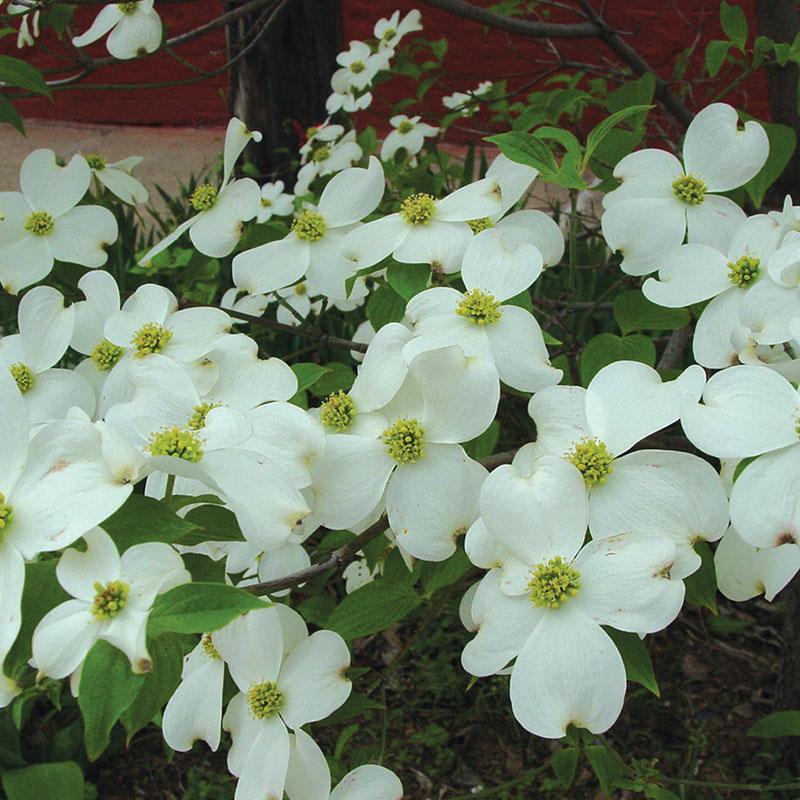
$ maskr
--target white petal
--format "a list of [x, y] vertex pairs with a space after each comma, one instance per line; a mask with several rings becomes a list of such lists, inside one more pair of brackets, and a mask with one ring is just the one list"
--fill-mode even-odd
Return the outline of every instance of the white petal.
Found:
[[310, 245], [291, 233], [283, 239], [265, 244], [238, 254], [233, 258], [233, 278], [235, 285], [251, 294], [258, 294], [270, 292], [292, 284], [304, 276], [310, 260]]
[[349, 225], [361, 220], [374, 211], [380, 201], [384, 191], [384, 173], [380, 162], [374, 156], [370, 156], [368, 168], [352, 167], [337, 174], [327, 185], [323, 191], [317, 208], [329, 226], [334, 227]]
[[10, 294], [16, 294], [22, 289], [46, 277], [52, 269], [54, 261], [48, 241], [49, 237], [40, 237], [28, 235], [18, 241], [0, 247], [0, 281], [4, 290]]
[[592, 431], [616, 455], [622, 454], [637, 442], [677, 421], [683, 412], [698, 401], [705, 382], [705, 371], [696, 365], [689, 367], [675, 380], [663, 383], [655, 370], [640, 362], [619, 361], [602, 368], [589, 384], [586, 394], [586, 415]]
[[91, 603], [96, 595], [94, 584], [98, 582], [105, 584], [111, 581], [118, 580], [121, 576], [120, 556], [112, 539], [101, 528], [96, 528], [83, 535], [88, 548], [84, 552], [71, 548], [66, 550], [61, 557], [57, 566], [56, 573], [59, 583], [74, 598]]
[[506, 247], [513, 247], [525, 242], [532, 244], [540, 251], [545, 267], [554, 266], [560, 262], [565, 250], [565, 244], [564, 235], [556, 222], [550, 216], [543, 212], [530, 209], [523, 209], [506, 216], [496, 224], [495, 230], [499, 231]]
[[644, 295], [652, 302], [665, 307], [684, 307], [711, 298], [732, 287], [728, 271], [726, 257], [718, 251], [705, 245], [687, 244], [669, 251], [662, 257], [657, 280], [650, 278], [645, 281], [642, 288]]
[[88, 30], [78, 37], [73, 37], [72, 42], [76, 47], [83, 47], [96, 41], [110, 31], [123, 17], [123, 13], [116, 4], [110, 4], [103, 7]]
[[586, 390], [581, 387], [569, 386], [551, 386], [536, 392], [531, 399], [528, 406], [528, 412], [536, 424], [537, 438], [535, 443], [537, 452], [563, 456], [570, 451], [575, 443], [584, 438], [592, 438], [594, 434], [586, 418]]
[[490, 217], [501, 214], [504, 210], [501, 200], [502, 191], [496, 179], [487, 177], [461, 187], [441, 200], [437, 201], [436, 208], [436, 219], [448, 222], [453, 222]]
[[278, 798], [282, 797], [289, 760], [290, 748], [287, 728], [278, 716], [259, 721], [258, 732], [253, 740], [244, 742], [249, 749], [240, 772], [235, 794], [233, 800], [262, 800], [273, 797]]
[[342, 253], [354, 263], [356, 269], [364, 268], [378, 263], [388, 256], [399, 246], [406, 236], [410, 227], [404, 223], [399, 214], [392, 214], [357, 227], [348, 233], [342, 244]]
[[538, 248], [527, 242], [508, 242], [499, 228], [483, 230], [469, 242], [464, 256], [461, 270], [466, 289], [479, 288], [491, 294], [500, 301], [508, 299], [524, 291], [534, 283], [543, 270], [543, 258]]
[[739, 363], [738, 349], [733, 343], [733, 338], [742, 327], [739, 321], [739, 308], [746, 295], [737, 291], [727, 291], [717, 296], [704, 308], [696, 325], [692, 344], [694, 358], [700, 364], [711, 369], [721, 369]]
[[673, 196], [672, 183], [683, 174], [683, 168], [679, 160], [672, 154], [664, 150], [652, 148], [646, 148], [629, 154], [619, 161], [614, 170], [614, 176], [621, 181], [621, 185], [615, 190], [605, 195], [602, 202], [606, 209], [626, 200], [669, 199]]
[[330, 800], [403, 800], [403, 785], [394, 773], [382, 766], [371, 764], [367, 764], [359, 767], [346, 774], [330, 795]]
[[25, 565], [21, 554], [14, 546], [7, 543], [0, 542], [0, 675], [2, 675], [2, 663], [14, 642], [20, 629], [21, 623], [21, 602], [25, 579]]
[[679, 612], [684, 600], [684, 583], [669, 574], [678, 553], [675, 544], [669, 536], [654, 531], [639, 530], [589, 542], [581, 551], [572, 566], [580, 572], [580, 588], [574, 602], [586, 615], [600, 624], [635, 633], [648, 633], [661, 630], [673, 621]]
[[727, 197], [708, 194], [700, 205], [686, 206], [686, 214], [688, 234], [688, 242], [707, 245], [726, 253], [736, 232], [746, 221], [746, 216], [740, 207]]
[[79, 600], [71, 600], [57, 606], [45, 615], [35, 629], [32, 642], [33, 660], [38, 670], [49, 677], [56, 679], [66, 677], [77, 669], [96, 640], [101, 629], [92, 615], [90, 604]]
[[708, 381], [702, 395], [702, 403], [685, 409], [681, 418], [682, 427], [690, 441], [703, 452], [722, 458], [741, 458], [756, 455], [783, 447], [796, 441], [797, 392], [786, 379], [766, 367], [744, 365], [732, 367], [717, 373]]
[[408, 368], [403, 355], [403, 347], [413, 336], [412, 332], [399, 323], [389, 323], [381, 328], [374, 336], [370, 343], [350, 392], [358, 411], [373, 411], [385, 406], [395, 395], [406, 377]]
[[229, 255], [235, 248], [243, 232], [243, 222], [254, 216], [260, 200], [260, 191], [258, 185], [251, 179], [247, 178], [231, 182], [224, 193], [220, 193], [216, 203], [208, 210], [200, 213], [189, 231], [191, 240], [196, 249], [206, 255], [217, 258]]
[[291, 748], [285, 790], [289, 800], [329, 800], [331, 787], [330, 771], [324, 755], [314, 740], [306, 733], [298, 727], [291, 738]]
[[148, 11], [143, 11], [140, 6], [131, 14], [124, 14], [117, 25], [112, 30], [106, 42], [106, 46], [110, 54], [114, 57], [122, 60], [134, 58], [141, 55], [142, 51], [149, 53], [155, 52], [161, 44], [162, 32], [162, 25], [159, 15], [152, 8]]
[[511, 676], [510, 695], [514, 716], [527, 731], [546, 738], [562, 738], [570, 724], [587, 729], [593, 733], [603, 733], [615, 722], [623, 706], [626, 684], [625, 668], [621, 656], [607, 634], [570, 601], [554, 612], [546, 613], [520, 652]]
[[257, 142], [261, 141], [261, 133], [256, 131], [249, 131], [244, 123], [234, 116], [228, 123], [224, 147], [224, 169], [222, 185], [226, 186], [233, 172], [237, 160], [251, 139]]
[[65, 167], [58, 166], [54, 151], [47, 149], [38, 149], [29, 154], [23, 162], [20, 171], [20, 181], [22, 193], [34, 211], [47, 211], [54, 217], [58, 217], [73, 208], [82, 199], [89, 187], [91, 176], [91, 172], [85, 159], [79, 155], [75, 155]]
[[435, 271], [448, 274], [458, 271], [461, 265], [465, 251], [473, 236], [470, 228], [465, 223], [440, 221], [434, 218], [429, 224], [416, 226], [403, 225], [407, 230], [406, 235], [394, 250], [394, 258], [403, 263], [429, 263]]
[[124, 552], [121, 558], [121, 573], [131, 587], [131, 597], [136, 597], [144, 607], [150, 607], [155, 596], [190, 580], [190, 576], [184, 567], [182, 559], [170, 545], [159, 542], [147, 542], [133, 546]]
[[277, 682], [284, 698], [280, 713], [287, 725], [294, 729], [326, 717], [342, 705], [350, 694], [353, 686], [345, 674], [350, 665], [350, 653], [342, 637], [331, 631], [321, 629], [294, 647], [284, 662]]
[[37, 286], [27, 292], [20, 302], [18, 313], [18, 323], [24, 346], [26, 363], [36, 374], [51, 367], [64, 355], [73, 332], [75, 315], [74, 307], [64, 308], [64, 296], [54, 288], [47, 286]]
[[768, 157], [769, 143], [765, 130], [758, 122], [751, 120], [746, 122], [742, 131], [738, 127], [738, 114], [734, 108], [724, 103], [714, 103], [704, 108], [694, 117], [687, 130], [683, 150], [685, 164], [687, 173], [703, 179], [708, 185], [710, 191], [728, 191], [746, 183], [758, 173]]

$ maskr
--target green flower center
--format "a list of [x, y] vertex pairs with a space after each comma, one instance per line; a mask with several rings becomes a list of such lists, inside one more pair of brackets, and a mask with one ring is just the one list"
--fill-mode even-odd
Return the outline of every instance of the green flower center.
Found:
[[347, 430], [353, 423], [356, 412], [355, 404], [351, 397], [345, 392], [341, 390], [330, 395], [322, 404], [320, 410], [320, 420], [325, 427], [341, 432]]
[[293, 286], [294, 294], [298, 296], [303, 296], [307, 294], [307, 286], [305, 282], [301, 282]]
[[464, 293], [456, 308], [456, 314], [467, 317], [470, 322], [481, 326], [497, 323], [503, 314], [500, 308], [500, 302], [496, 300], [492, 294], [484, 292], [479, 289], [472, 289], [471, 291]]
[[388, 28], [384, 33], [382, 37], [383, 41], [390, 41], [396, 34], [396, 30], [392, 28]]
[[702, 180], [691, 175], [683, 175], [672, 183], [673, 193], [682, 201], [690, 205], [698, 205], [703, 202], [705, 195], [708, 190], [707, 184]]
[[417, 193], [411, 195], [401, 202], [400, 215], [408, 224], [415, 225], [424, 225], [429, 223], [434, 217], [436, 210], [435, 200], [430, 194], [424, 193]]
[[257, 719], [264, 719], [272, 717], [278, 714], [283, 704], [283, 696], [278, 687], [275, 681], [263, 681], [265, 682], [255, 683], [250, 687], [247, 694], [248, 702], [252, 716]]
[[580, 572], [562, 560], [561, 556], [556, 556], [547, 562], [536, 565], [532, 570], [532, 575], [527, 587], [529, 592], [529, 597], [534, 606], [554, 609], [558, 608], [570, 598], [576, 596], [580, 586]]
[[150, 440], [146, 448], [152, 456], [169, 456], [179, 458], [192, 463], [197, 463], [203, 458], [204, 452], [202, 445], [202, 441], [195, 431], [182, 429], [176, 426], [172, 426], [158, 432], [151, 434]]
[[365, 65], [363, 61], [359, 60], [352, 62], [349, 69], [355, 74], [359, 74], [365, 70]]
[[33, 211], [27, 218], [24, 224], [24, 228], [30, 233], [36, 236], [45, 236], [50, 234], [54, 227], [54, 219], [51, 214], [45, 211]]
[[96, 581], [93, 586], [96, 593], [92, 605], [91, 614], [99, 621], [108, 621], [117, 616], [127, 604], [130, 588], [128, 584], [121, 580], [113, 580], [104, 585]]
[[741, 288], [747, 288], [758, 278], [760, 271], [760, 262], [758, 258], [747, 256], [742, 256], [735, 262], [728, 262], [727, 266], [731, 282], [735, 285]]
[[118, 8], [123, 14], [130, 15], [136, 11], [138, 3], [134, 1], [135, 2], [122, 2], [117, 4]]
[[395, 421], [393, 425], [385, 430], [382, 435], [382, 440], [386, 445], [388, 453], [392, 459], [401, 465], [416, 463], [424, 457], [424, 430], [416, 419], [401, 418]]
[[267, 198], [262, 198], [260, 202], [262, 207], [267, 208], [271, 207], [273, 204], [272, 200], [271, 200]]
[[92, 170], [100, 171], [106, 168], [107, 164], [106, 158], [97, 153], [90, 153], [85, 156], [85, 159]]
[[221, 658], [220, 654], [214, 644], [210, 633], [203, 633], [201, 639], [201, 645], [204, 653], [210, 660], [217, 660]]
[[198, 186], [193, 192], [190, 197], [190, 204], [196, 211], [200, 212], [208, 210], [215, 204], [218, 196], [218, 190], [210, 184], [205, 183]]
[[24, 393], [32, 389], [35, 383], [35, 374], [26, 364], [19, 362], [9, 366], [10, 373], [16, 382], [20, 392]]
[[402, 134], [406, 134], [414, 129], [414, 124], [409, 120], [403, 120], [397, 127], [398, 132]]
[[490, 217], [485, 217], [466, 221], [467, 223], [473, 231], [473, 234], [477, 234], [487, 229], [494, 227], [494, 222]]
[[189, 417], [187, 424], [190, 429], [195, 430], [199, 430], [205, 427], [208, 413], [215, 408], [220, 407], [221, 403], [214, 403], [204, 402], [193, 407], [193, 414]]
[[604, 484], [608, 476], [613, 470], [612, 464], [613, 458], [605, 443], [595, 438], [585, 438], [575, 444], [573, 449], [566, 454], [566, 459], [573, 463], [582, 474], [585, 484], [589, 487]]
[[315, 242], [321, 240], [325, 235], [327, 231], [327, 224], [323, 216], [318, 212], [307, 209], [300, 212], [292, 223], [291, 229], [297, 238], [310, 242]]
[[126, 349], [105, 339], [94, 347], [90, 355], [91, 358], [98, 370], [103, 371], [109, 371], [114, 367]]
[[10, 525], [13, 519], [13, 507], [5, 501], [5, 496], [0, 492], [0, 533], [2, 533], [3, 529], [9, 525]]
[[316, 163], [322, 162], [326, 160], [330, 157], [330, 148], [326, 146], [321, 146], [314, 149], [311, 155], [311, 160]]
[[131, 342], [136, 351], [136, 357], [143, 357], [155, 353], [161, 352], [173, 336], [173, 332], [159, 323], [149, 322], [143, 325], [134, 335]]

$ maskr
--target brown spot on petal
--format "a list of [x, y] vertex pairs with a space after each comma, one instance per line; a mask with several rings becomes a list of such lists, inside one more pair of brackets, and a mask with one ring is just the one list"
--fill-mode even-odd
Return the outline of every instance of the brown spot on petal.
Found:
[[70, 462], [65, 459], [60, 458], [49, 469], [46, 474], [56, 473], [64, 470], [69, 466]]
[[792, 528], [788, 528], [777, 535], [775, 542], [775, 546], [779, 546], [783, 544], [797, 544], [798, 542], [796, 529]]

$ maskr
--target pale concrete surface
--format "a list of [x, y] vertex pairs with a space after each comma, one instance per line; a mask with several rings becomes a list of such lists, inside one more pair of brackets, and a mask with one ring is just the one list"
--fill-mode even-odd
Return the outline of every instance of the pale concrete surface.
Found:
[[67, 159], [77, 152], [102, 154], [110, 163], [134, 155], [145, 159], [132, 173], [150, 190], [152, 200], [157, 207], [164, 207], [154, 187], [158, 184], [170, 194], [175, 194], [181, 181], [186, 182], [192, 174], [198, 175], [212, 165], [222, 151], [225, 133], [225, 128], [189, 128], [94, 125], [80, 123], [26, 120], [27, 136], [23, 136], [6, 124], [0, 128], [0, 191], [19, 191], [19, 166], [28, 153], [38, 148], [48, 147]]

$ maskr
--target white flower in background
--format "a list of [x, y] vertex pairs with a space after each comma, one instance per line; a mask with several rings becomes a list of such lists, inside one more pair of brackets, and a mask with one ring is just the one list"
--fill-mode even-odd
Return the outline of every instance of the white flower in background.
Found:
[[[474, 356], [492, 361], [496, 367], [501, 381], [520, 391], [533, 392], [558, 383], [563, 375], [562, 370], [552, 368], [539, 324], [527, 310], [503, 302], [519, 293], [518, 288], [498, 274], [488, 276], [489, 290], [483, 282], [477, 286], [465, 279], [466, 291], [462, 293], [450, 287], [435, 287], [418, 293], [407, 304], [406, 315], [416, 336], [403, 348], [408, 362], [418, 353], [448, 345], [459, 345], [467, 357]], [[488, 271], [492, 272], [493, 264], [487, 264]]]
[[106, 44], [109, 53], [116, 58], [123, 60], [135, 58], [155, 51], [159, 48], [162, 38], [162, 22], [154, 7], [154, 0], [140, 0], [136, 2], [123, 2], [106, 5], [99, 13], [90, 27], [86, 32], [72, 39], [72, 43], [77, 47], [83, 47], [98, 40], [110, 32]]
[[224, 147], [224, 160], [222, 181], [219, 189], [209, 183], [203, 183], [196, 187], [189, 200], [190, 205], [197, 213], [176, 227], [174, 231], [147, 252], [140, 260], [140, 264], [147, 265], [154, 256], [168, 247], [188, 230], [193, 246], [203, 254], [213, 257], [222, 257], [231, 253], [241, 237], [244, 222], [254, 218], [260, 205], [261, 191], [257, 183], [250, 178], [232, 179], [233, 170], [236, 162], [250, 140], [260, 142], [262, 137], [260, 132], [248, 130], [242, 121], [234, 117], [228, 124]]
[[294, 210], [294, 195], [290, 194], [284, 192], [284, 185], [283, 181], [277, 181], [273, 183], [265, 183], [261, 188], [261, 198], [256, 215], [256, 223], [262, 223], [268, 221], [273, 215], [278, 216], [286, 216], [292, 214]]
[[393, 772], [382, 766], [367, 764], [359, 767], [346, 774], [330, 795], [330, 800], [401, 800], [404, 796], [402, 783]]
[[376, 564], [372, 569], [368, 566], [366, 558], [362, 557], [351, 562], [342, 572], [342, 577], [345, 581], [345, 590], [347, 594], [351, 593], [373, 581], [377, 575], [381, 574], [380, 564]]
[[63, 418], [71, 407], [76, 406], [91, 415], [95, 406], [94, 392], [85, 378], [74, 370], [54, 368], [66, 351], [73, 333], [75, 318], [75, 307], [64, 308], [64, 296], [54, 288], [47, 286], [37, 286], [26, 293], [20, 302], [18, 312], [19, 333], [0, 337], [0, 368], [11, 373], [24, 400], [28, 416], [32, 424]]
[[143, 673], [151, 670], [152, 664], [146, 645], [146, 630], [148, 615], [156, 596], [192, 579], [179, 556], [168, 544], [153, 542], [135, 545], [120, 555], [112, 539], [100, 527], [83, 534], [88, 547], [84, 552], [68, 548], [61, 557], [56, 570], [57, 580], [73, 599], [60, 604], [46, 614], [36, 627], [33, 636], [33, 664], [41, 674], [54, 678], [66, 677], [78, 668], [95, 642], [100, 639], [107, 641], [126, 654], [135, 673]]
[[359, 269], [376, 264], [390, 255], [402, 263], [428, 263], [438, 272], [451, 273], [459, 270], [464, 252], [473, 235], [467, 221], [502, 213], [502, 187], [498, 180], [488, 177], [463, 186], [439, 201], [427, 193], [414, 193], [403, 200], [398, 212], [367, 223], [350, 232], [342, 244], [343, 252]]
[[[372, 323], [368, 320], [363, 320], [358, 326], [352, 338], [353, 341], [363, 344], [369, 345], [376, 333]], [[354, 360], [360, 363], [363, 362], [365, 353], [351, 349], [350, 353]]]
[[384, 192], [384, 176], [382, 166], [376, 158], [371, 157], [368, 168], [350, 168], [336, 175], [326, 186], [316, 209], [306, 208], [300, 211], [295, 218], [290, 232], [284, 239], [268, 243], [238, 254], [233, 261], [233, 276], [235, 285], [253, 294], [269, 292], [292, 284], [306, 276], [327, 297], [346, 300], [345, 280], [360, 267], [342, 254], [341, 247], [345, 235], [353, 226], [377, 207]]
[[97, 153], [89, 153], [85, 157], [92, 173], [103, 186], [124, 202], [129, 204], [146, 203], [150, 195], [144, 185], [132, 176], [132, 170], [143, 161], [142, 157], [134, 156], [110, 164], [105, 157]]
[[479, 105], [472, 95], [462, 92], [456, 92], [442, 97], [442, 104], [447, 108], [451, 110], [460, 112], [462, 116], [473, 116], [479, 109]]
[[[579, 475], [570, 475], [560, 460], [545, 456], [528, 478], [520, 478], [510, 465], [498, 468], [486, 481], [480, 493], [480, 520], [487, 534], [509, 552], [515, 563], [514, 579], [501, 588], [501, 574], [494, 569], [485, 576], [475, 592], [469, 614], [479, 627], [476, 637], [463, 649], [462, 664], [468, 672], [479, 677], [495, 674], [516, 658], [511, 674], [510, 692], [513, 714], [526, 730], [547, 738], [562, 738], [570, 724], [601, 734], [614, 723], [622, 708], [626, 687], [625, 667], [616, 646], [601, 625], [642, 635], [663, 629], [677, 616], [684, 598], [684, 584], [671, 574], [676, 555], [675, 542], [658, 532], [635, 529], [582, 546], [589, 514]], [[563, 492], [552, 491], [558, 484]]]
[[623, 184], [603, 198], [605, 212], [601, 219], [603, 234], [610, 248], [623, 254], [622, 270], [631, 275], [646, 275], [659, 267], [664, 251], [681, 244], [688, 232], [688, 243], [708, 245], [726, 253], [736, 229], [745, 221], [745, 213], [732, 200], [715, 193], [728, 191], [746, 183], [757, 174], [767, 159], [769, 148], [768, 138], [762, 126], [753, 121], [746, 122], [743, 130], [739, 130], [737, 111], [727, 104], [714, 103], [699, 111], [687, 129], [683, 149], [683, 163], [667, 151], [649, 148], [632, 153], [618, 163], [613, 173]]
[[[363, 153], [362, 149], [356, 141], [356, 130], [350, 130], [336, 142], [326, 139], [318, 139], [326, 143], [319, 146], [315, 146], [310, 152], [309, 160], [299, 170], [294, 190], [295, 196], [302, 196], [308, 194], [311, 183], [318, 177], [338, 172], [350, 166], [360, 159]], [[320, 132], [319, 137], [327, 128]], [[342, 126], [328, 126], [332, 128]]]
[[7, 14], [14, 16], [21, 15], [20, 26], [18, 33], [16, 44], [18, 49], [33, 45], [40, 32], [39, 25], [40, 15], [41, 11], [38, 9], [32, 12], [29, 6], [13, 2], [9, 2], [7, 6]]
[[305, 133], [305, 140], [299, 149], [301, 166], [311, 161], [325, 160], [314, 156], [315, 151], [325, 148], [329, 148], [345, 134], [345, 129], [342, 125], [331, 123], [329, 117], [323, 123], [309, 127]]
[[75, 155], [65, 167], [58, 167], [54, 151], [39, 149], [29, 154], [23, 162], [20, 171], [21, 192], [0, 192], [0, 281], [7, 292], [13, 294], [49, 275], [55, 260], [98, 268], [108, 260], [107, 248], [117, 239], [118, 229], [115, 217], [108, 209], [92, 205], [77, 205], [87, 192], [91, 179], [91, 170], [82, 156]]
[[800, 569], [800, 545], [790, 542], [773, 547], [760, 548], [746, 543], [732, 525], [716, 547], [714, 561], [718, 587], [721, 593], [729, 599], [739, 602], [745, 601], [762, 594], [770, 603], [789, 582]]
[[297, 326], [313, 312], [318, 313], [323, 305], [321, 300], [312, 301], [312, 296], [319, 296], [320, 292], [312, 288], [307, 281], [301, 281], [288, 287], [278, 290], [273, 294], [283, 302], [278, 302], [276, 310], [276, 318], [279, 323]]
[[[223, 728], [232, 734], [233, 744], [228, 754], [228, 769], [239, 778], [235, 794], [236, 800], [261, 800], [266, 796], [282, 797], [285, 785], [294, 779], [287, 776], [292, 760], [288, 728], [319, 758], [318, 746], [300, 729], [308, 723], [323, 719], [344, 703], [353, 688], [345, 673], [350, 665], [350, 655], [342, 637], [330, 631], [320, 630], [309, 636], [304, 623], [295, 612], [288, 623], [275, 607], [248, 613], [214, 634], [214, 645], [226, 664], [240, 692], [230, 702], [223, 718]], [[306, 759], [301, 756], [295, 768], [302, 773]]]
[[332, 74], [331, 85], [334, 91], [342, 94], [354, 90], [363, 90], [370, 86], [374, 78], [379, 71], [388, 67], [390, 58], [394, 55], [394, 51], [390, 49], [382, 49], [374, 54], [366, 43], [359, 41], [351, 41], [348, 50], [337, 54], [336, 61], [341, 67]]
[[439, 132], [439, 128], [420, 122], [421, 117], [417, 116], [410, 118], [403, 114], [391, 117], [390, 122], [394, 130], [388, 134], [381, 146], [380, 156], [383, 161], [392, 160], [399, 149], [404, 149], [412, 165], [416, 163], [415, 155], [420, 152], [424, 144], [424, 139], [436, 136]]
[[370, 107], [373, 99], [371, 92], [367, 91], [357, 95], [351, 90], [343, 90], [341, 91], [333, 91], [326, 101], [326, 110], [328, 114], [334, 114], [339, 111], [344, 111], [347, 113], [352, 114]]
[[[390, 525], [403, 549], [417, 558], [434, 561], [447, 559], [455, 550], [457, 537], [465, 532], [476, 516], [475, 495], [487, 471], [468, 457], [458, 443], [469, 441], [482, 433], [494, 417], [499, 397], [499, 384], [493, 363], [465, 356], [459, 347], [446, 347], [417, 355], [407, 368], [401, 356], [384, 362], [385, 380], [372, 394], [377, 399], [391, 382], [388, 400], [396, 393], [398, 397], [381, 409], [362, 400], [355, 384], [350, 394], [338, 393], [330, 397], [320, 410], [320, 421], [334, 432], [327, 437], [324, 451], [312, 467], [315, 518], [326, 527], [345, 530], [356, 524], [384, 498]], [[368, 368], [369, 352], [361, 370]]]
[[244, 324], [248, 321], [236, 317], [236, 312], [259, 317], [263, 315], [272, 300], [271, 296], [264, 294], [251, 295], [243, 292], [234, 286], [225, 291], [220, 301], [220, 307], [233, 313], [232, 324]]
[[379, 41], [379, 49], [395, 49], [404, 36], [412, 32], [422, 30], [421, 15], [417, 9], [412, 9], [400, 20], [400, 10], [395, 10], [390, 17], [379, 19], [376, 23], [373, 31], [374, 35]]
[[728, 506], [724, 488], [716, 471], [705, 460], [688, 453], [648, 449], [627, 452], [639, 441], [677, 421], [699, 398], [705, 382], [705, 372], [694, 364], [673, 381], [663, 383], [656, 370], [636, 361], [617, 361], [601, 369], [585, 389], [575, 386], [550, 386], [534, 394], [529, 404], [529, 412], [537, 427], [537, 441], [524, 446], [514, 458], [514, 468], [522, 477], [536, 470], [536, 459], [543, 455], [560, 456], [583, 481], [589, 498], [589, 528], [595, 540], [627, 530], [655, 529], [670, 536], [678, 547], [674, 574], [682, 578], [698, 569], [701, 560], [691, 547], [698, 540], [716, 541], [724, 534], [728, 523]]
[[[50, 423], [40, 428], [32, 438], [23, 400], [11, 375], [0, 369], [0, 402], [4, 423], [2, 427], [3, 458], [0, 462], [0, 665], [16, 638], [21, 622], [20, 602], [25, 578], [24, 561], [34, 559], [39, 553], [56, 551], [69, 545], [113, 513], [126, 501], [138, 476], [139, 461], [134, 452], [112, 436], [105, 437], [102, 431], [87, 420], [73, 419]], [[1, 691], [0, 704], [9, 701], [14, 694]]]

